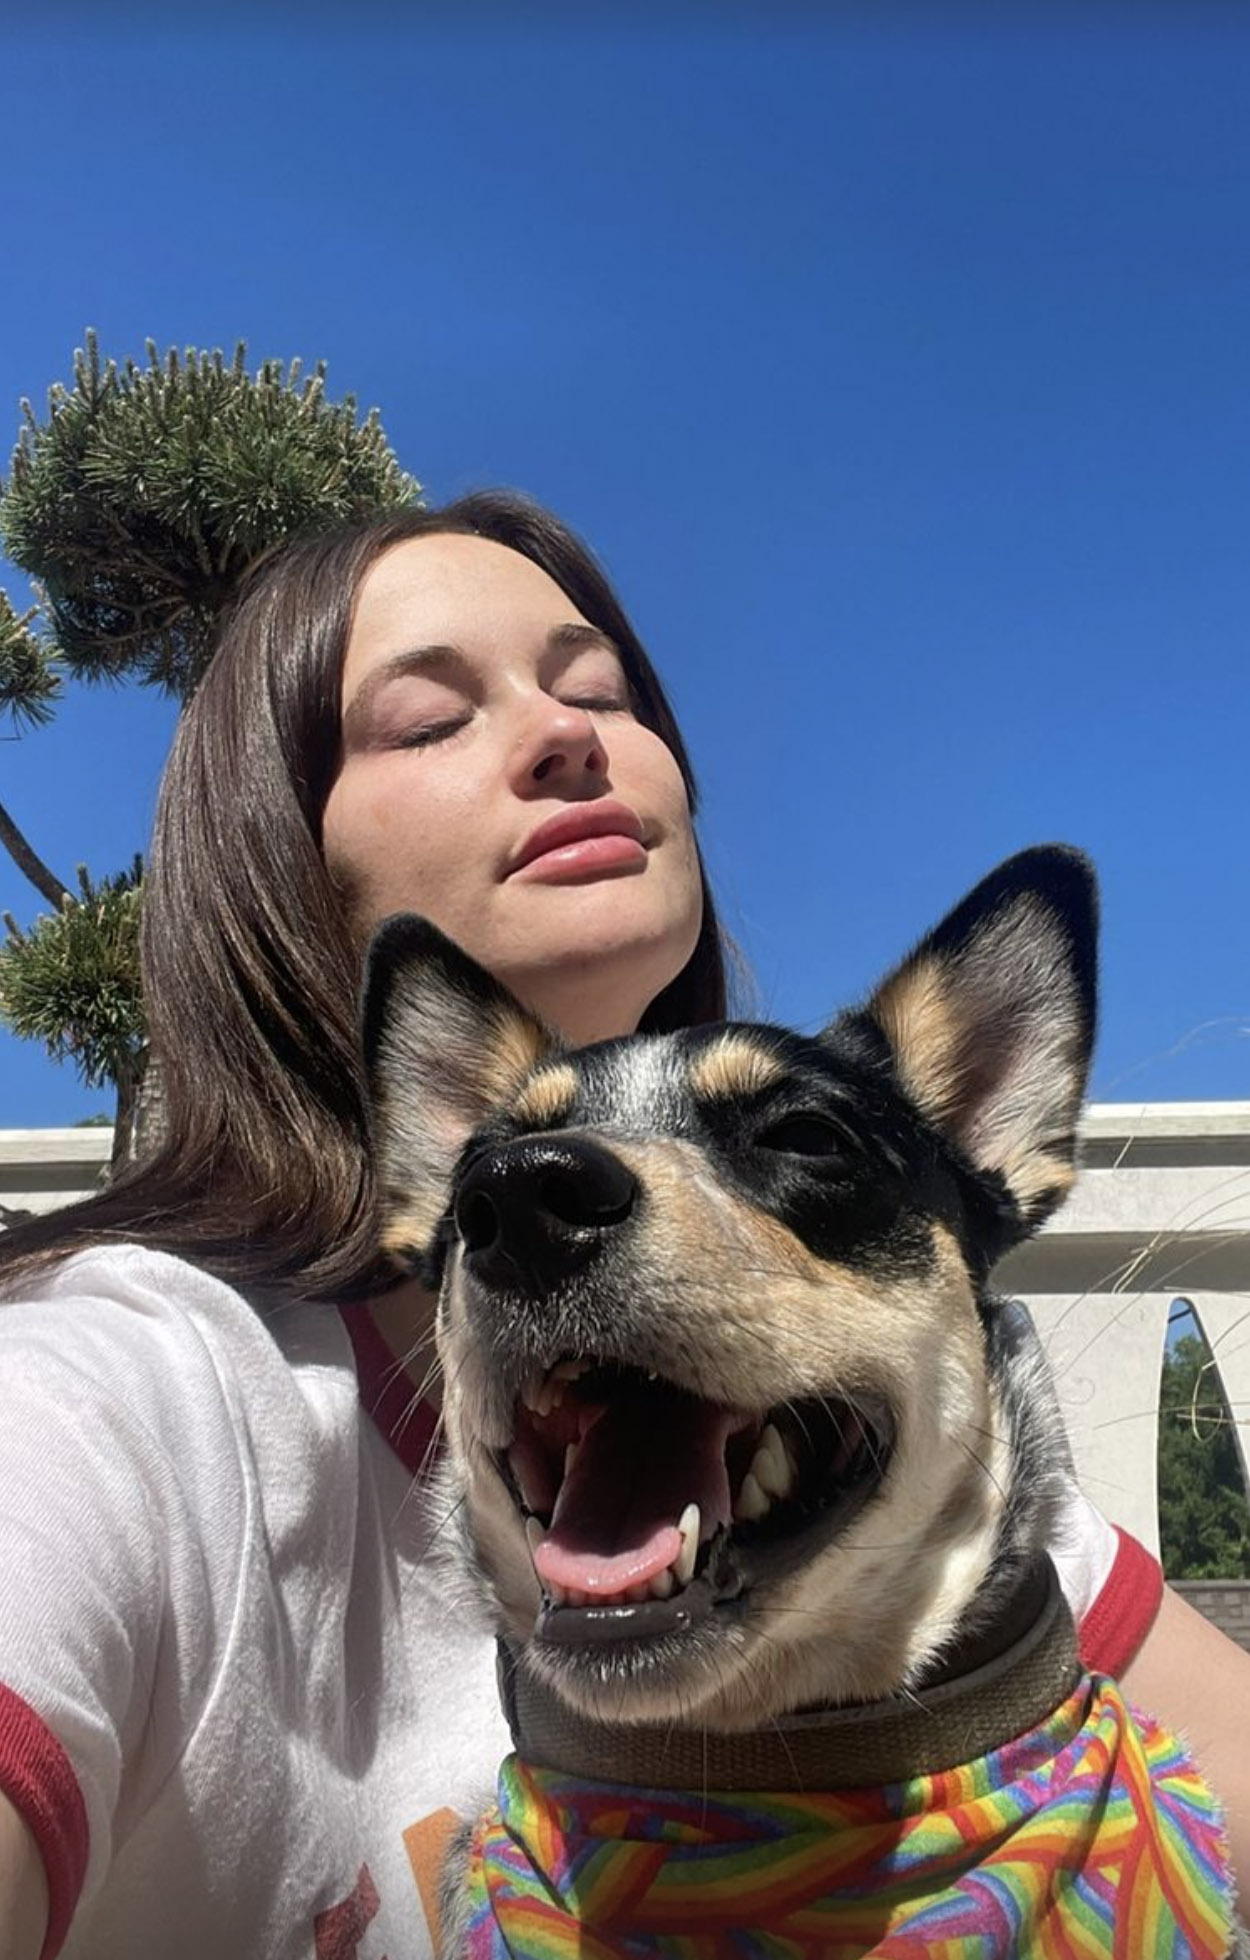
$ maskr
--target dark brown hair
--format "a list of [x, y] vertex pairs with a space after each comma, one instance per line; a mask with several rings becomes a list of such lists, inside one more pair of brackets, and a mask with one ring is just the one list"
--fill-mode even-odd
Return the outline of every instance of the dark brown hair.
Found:
[[[131, 1239], [186, 1257], [236, 1284], [294, 1289], [309, 1297], [347, 1298], [383, 1283], [377, 1259], [375, 1206], [355, 1019], [361, 953], [320, 850], [321, 815], [339, 760], [341, 672], [357, 594], [369, 567], [396, 543], [440, 533], [479, 535], [516, 550], [542, 568], [619, 650], [640, 717], [672, 750], [694, 808], [695, 786], [684, 742], [654, 670], [600, 566], [579, 539], [542, 508], [514, 494], [492, 491], [468, 496], [438, 511], [413, 510], [296, 541], [253, 574], [222, 623], [216, 653], [179, 728], [164, 776], [144, 894], [142, 962], [151, 1051], [160, 1074], [160, 1138], [152, 1152], [88, 1200], [15, 1228], [0, 1241], [0, 1276], [6, 1281], [91, 1243]], [[727, 982], [720, 931], [705, 874], [703, 926], [692, 959], [647, 1011], [643, 1027], [661, 1030], [724, 1018]]]

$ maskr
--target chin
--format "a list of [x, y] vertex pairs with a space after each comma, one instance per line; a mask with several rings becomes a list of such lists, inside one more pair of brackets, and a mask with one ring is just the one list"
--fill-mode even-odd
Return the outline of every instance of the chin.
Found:
[[635, 1032], [651, 1003], [675, 980], [689, 962], [698, 941], [702, 915], [679, 921], [630, 916], [620, 903], [618, 885], [615, 916], [610, 894], [594, 919], [588, 906], [577, 915], [579, 936], [575, 951], [555, 950], [544, 960], [539, 952], [521, 968], [492, 962], [492, 971], [534, 1013], [575, 1047]]

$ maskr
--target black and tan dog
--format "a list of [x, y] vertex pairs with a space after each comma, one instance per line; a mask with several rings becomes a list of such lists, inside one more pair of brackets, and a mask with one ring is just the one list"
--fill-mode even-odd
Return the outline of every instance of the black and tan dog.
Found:
[[[1024, 853], [995, 871], [857, 1008], [811, 1039], [763, 1025], [726, 1024], [569, 1051], [433, 927], [412, 918], [388, 922], [371, 950], [364, 1020], [390, 1253], [438, 1289], [445, 1419], [463, 1562], [489, 1603], [507, 1652], [509, 1707], [525, 1753], [566, 1770], [630, 1783], [756, 1788], [782, 1763], [812, 1788], [936, 1768], [951, 1722], [974, 1754], [1048, 1714], [1076, 1678], [1071, 1637], [1045, 1556], [1070, 1461], [1046, 1366], [1026, 1319], [986, 1291], [999, 1256], [1034, 1231], [1068, 1191], [1095, 1018], [1096, 896], [1086, 860], [1056, 847]], [[828, 1711], [891, 1710], [890, 1732], [836, 1720]]]

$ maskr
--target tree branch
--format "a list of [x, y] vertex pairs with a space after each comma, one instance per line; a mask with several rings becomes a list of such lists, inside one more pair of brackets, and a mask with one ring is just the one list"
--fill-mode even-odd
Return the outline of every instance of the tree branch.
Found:
[[2, 804], [0, 804], [0, 840], [19, 869], [53, 907], [59, 910], [64, 900], [72, 895], [36, 854]]

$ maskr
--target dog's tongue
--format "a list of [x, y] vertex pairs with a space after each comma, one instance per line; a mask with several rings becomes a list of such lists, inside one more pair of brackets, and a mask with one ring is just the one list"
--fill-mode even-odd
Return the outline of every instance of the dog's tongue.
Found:
[[660, 1383], [625, 1395], [606, 1406], [585, 1432], [557, 1497], [550, 1530], [533, 1556], [539, 1578], [565, 1589], [606, 1597], [653, 1578], [675, 1560], [682, 1546], [677, 1522], [690, 1502], [699, 1505], [701, 1538], [730, 1523], [731, 1505], [724, 1449], [735, 1422], [733, 1413]]

